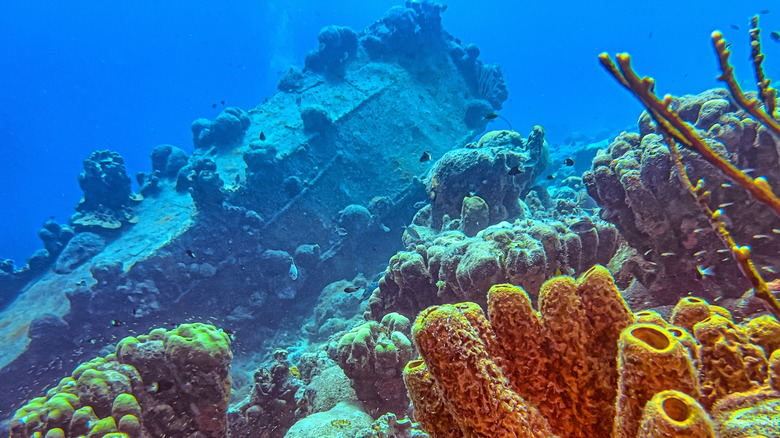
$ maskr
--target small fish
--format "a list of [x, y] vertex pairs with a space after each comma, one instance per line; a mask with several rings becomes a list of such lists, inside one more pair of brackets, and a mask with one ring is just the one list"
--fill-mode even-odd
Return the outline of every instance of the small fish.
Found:
[[426, 205], [427, 203], [427, 201], [418, 201], [412, 206], [416, 209], [419, 209]]
[[583, 233], [591, 230], [595, 228], [595, 224], [589, 219], [583, 219], [573, 223], [568, 226], [573, 231], [579, 233]]
[[780, 234], [780, 229], [774, 228], [776, 229], [772, 229], [772, 232], [776, 234]]
[[693, 231], [696, 234], [704, 232], [708, 229], [704, 228], [698, 228]]
[[384, 233], [385, 231], [386, 233], [391, 231], [391, 229], [384, 224], [382, 223], [380, 223], [380, 227]]
[[725, 258], [721, 259], [721, 262], [726, 262], [730, 261], [730, 258]]
[[214, 102], [212, 105], [212, 108], [216, 108], [217, 106], [216, 102], [215, 104]]
[[409, 234], [409, 236], [416, 240], [420, 239], [420, 236], [416, 229], [412, 228], [411, 226], [407, 226], [405, 231]]
[[715, 252], [722, 253], [731, 253], [731, 250], [729, 249], [720, 249]]
[[187, 249], [186, 252], [186, 254], [190, 257], [194, 259], [196, 258], [196, 255], [189, 249]]
[[712, 267], [707, 268], [703, 268], [701, 265], [697, 265], [697, 278], [702, 279], [703, 279], [709, 276], [713, 276], [714, 272]]
[[223, 106], [225, 103], [225, 101], [223, 100], [220, 102]]
[[769, 14], [771, 11], [767, 9], [766, 9], [759, 11], [759, 14], [764, 15]]
[[742, 169], [742, 172], [746, 174], [748, 174], [753, 172], [757, 169], [753, 168], [745, 168], [747, 169]]
[[261, 141], [265, 141], [266, 139], [266, 137], [263, 131], [262, 130], [259, 134], [259, 138]]
[[429, 151], [427, 150], [425, 150], [419, 160], [421, 163], [426, 162], [431, 160], [431, 155]]
[[290, 258], [290, 265], [289, 272], [288, 272], [290, 279], [294, 281], [298, 279], [298, 270], [293, 258]]
[[561, 270], [559, 269], [558, 268], [554, 274], [554, 277], [559, 277], [563, 275]]
[[740, 30], [740, 27], [739, 26], [735, 24], [731, 24], [730, 27], [735, 30]]
[[520, 166], [515, 166], [511, 168], [510, 168], [508, 172], [508, 175], [512, 176], [515, 175], [522, 173], [522, 170], [518, 167]]
[[139, 308], [133, 308], [132, 311], [132, 315], [135, 316], [141, 316], [142, 310]]
[[774, 274], [776, 273], [776, 269], [770, 266], [764, 266], [760, 268], [769, 273]]
[[704, 250], [701, 250], [703, 251], [699, 251], [695, 253], [694, 254], [695, 257], [698, 257], [706, 253], [708, 251]]
[[339, 236], [345, 236], [348, 234], [347, 230], [341, 227], [338, 227], [337, 226], [336, 231]]
[[665, 252], [660, 255], [663, 257], [671, 257], [675, 256], [675, 253], [671, 252]]
[[98, 341], [94, 338], [90, 338], [88, 341], [90, 344], [95, 345], [97, 342]]
[[493, 120], [499, 117], [499, 116], [497, 113], [493, 112], [490, 113], [489, 113], [483, 117], [483, 120]]
[[49, 219], [53, 219], [51, 220], [55, 219], [55, 216], [49, 216]]
[[653, 31], [649, 32], [649, 34], [648, 38], [652, 38], [653, 35], [652, 32]]
[[349, 287], [345, 287], [343, 291], [346, 293], [353, 293], [357, 291], [361, 290], [361, 288], [356, 286], [347, 286]]
[[721, 187], [726, 188], [731, 188], [732, 186], [732, 184], [730, 183], [723, 183], [722, 182]]
[[723, 203], [719, 205], [719, 208], [723, 208], [728, 207], [734, 205], [734, 202], [726, 202], [728, 203]]
[[119, 320], [112, 320], [111, 319], [110, 324], [115, 327], [120, 327], [124, 325], [124, 322], [123, 322]]
[[654, 250], [652, 249], [649, 250], [644, 253], [644, 256], [646, 257]]
[[769, 235], [763, 234], [757, 234], [752, 237], [755, 239], [769, 239], [770, 237]]
[[574, 159], [570, 158], [566, 158], [564, 161], [564, 164], [567, 166], [574, 166], [575, 164], [575, 163]]
[[716, 297], [713, 301], [713, 302], [717, 302], [721, 300], [724, 297], [720, 296], [718, 297]]
[[780, 42], [780, 32], [776, 31], [772, 31], [771, 33], [770, 31], [770, 37], [773, 41], [778, 42]]
[[228, 328], [223, 328], [219, 330], [223, 331], [226, 335], [227, 334], [230, 340], [233, 341], [235, 337], [235, 332], [232, 330]]
[[552, 174], [545, 177], [549, 180], [553, 180], [557, 177], [553, 174]]

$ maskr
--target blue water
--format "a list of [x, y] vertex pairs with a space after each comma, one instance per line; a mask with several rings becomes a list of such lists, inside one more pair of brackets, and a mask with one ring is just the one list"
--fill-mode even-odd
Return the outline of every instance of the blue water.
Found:
[[[197, 117], [214, 118], [225, 105], [252, 108], [273, 92], [281, 72], [290, 64], [302, 66], [306, 51], [315, 48], [319, 29], [332, 23], [361, 30], [401, 1], [196, 1], [173, 0], [122, 2], [86, 1], [3, 2], [0, 8], [0, 36], [3, 60], [0, 75], [0, 142], [4, 156], [0, 162], [0, 258], [13, 258], [20, 266], [41, 244], [35, 233], [50, 216], [64, 224], [82, 195], [77, 183], [82, 161], [93, 149], [117, 150], [125, 159], [130, 175], [150, 169], [149, 153], [156, 144], [169, 143], [192, 151], [190, 124]], [[716, 64], [708, 35], [720, 28], [733, 43], [733, 62], [742, 81], [752, 83], [747, 40], [747, 18], [765, 8], [772, 11], [761, 18], [765, 31], [780, 30], [780, 5], [774, 11], [771, 1], [655, 1], [653, 9], [641, 8], [641, 2], [571, 2], [449, 1], [443, 20], [444, 28], [464, 42], [479, 44], [482, 61], [502, 64], [510, 95], [502, 113], [520, 133], [528, 133], [533, 124], [542, 124], [552, 145], [577, 131], [589, 136], [622, 128], [635, 122], [641, 110], [632, 97], [605, 74], [596, 59], [600, 51], [632, 53], [638, 72], [656, 77], [658, 93], [687, 94], [716, 86]], [[765, 37], [766, 74], [780, 80], [780, 45]]]

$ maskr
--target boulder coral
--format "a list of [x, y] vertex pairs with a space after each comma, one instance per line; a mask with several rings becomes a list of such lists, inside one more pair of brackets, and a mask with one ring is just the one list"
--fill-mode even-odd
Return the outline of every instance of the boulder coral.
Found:
[[455, 149], [444, 154], [434, 165], [426, 181], [426, 188], [431, 200], [432, 210], [431, 215], [434, 229], [441, 229], [445, 215], [454, 218], [460, 214], [464, 198], [472, 194], [478, 196], [486, 202], [490, 209], [490, 225], [500, 221], [520, 217], [522, 213], [519, 201], [519, 196], [524, 196], [549, 163], [549, 147], [544, 138], [544, 129], [536, 125], [526, 141], [515, 131], [492, 131], [487, 133], [476, 143], [469, 143], [463, 148]]
[[411, 318], [428, 306], [466, 300], [485, 305], [488, 290], [496, 283], [511, 283], [520, 285], [535, 298], [542, 284], [559, 270], [565, 273], [581, 273], [596, 264], [606, 264], [617, 250], [617, 232], [611, 225], [601, 222], [573, 231], [562, 222], [525, 219], [512, 223], [504, 222], [485, 228], [472, 238], [459, 231], [446, 231], [431, 237], [423, 226], [410, 225], [420, 232], [420, 238], [409, 242], [410, 250], [400, 252], [390, 258], [389, 265], [372, 294], [366, 312], [368, 319], [380, 320], [387, 312], [398, 312]]
[[517, 286], [502, 284], [493, 286], [489, 292], [487, 314], [473, 302], [429, 307], [418, 316], [413, 328], [413, 339], [422, 358], [410, 362], [403, 372], [417, 418], [423, 428], [434, 437], [492, 437], [497, 436], [540, 437], [695, 437], [746, 436], [751, 432], [776, 437], [780, 429], [769, 413], [780, 404], [780, 352], [767, 351], [750, 341], [746, 333], [762, 321], [735, 324], [716, 307], [703, 302], [711, 311], [685, 314], [691, 303], [682, 301], [675, 310], [680, 322], [693, 327], [694, 340], [689, 332], [653, 312], [631, 313], [607, 269], [596, 265], [577, 280], [562, 276], [547, 281], [540, 292], [538, 311], [533, 308], [529, 295]]
[[369, 413], [376, 417], [389, 411], [403, 416], [409, 405], [409, 400], [401, 378], [403, 369], [412, 356], [412, 345], [408, 338], [410, 323], [408, 319], [401, 315], [390, 313], [381, 322], [371, 321], [354, 328], [341, 337], [337, 349], [338, 363], [350, 379], [357, 395]]
[[98, 150], [91, 153], [88, 159], [84, 160], [83, 165], [84, 171], [80, 173], [78, 179], [79, 185], [83, 192], [83, 196], [76, 207], [76, 213], [70, 217], [70, 223], [76, 231], [110, 232], [119, 229], [125, 225], [136, 223], [138, 219], [132, 208], [142, 199], [137, 195], [133, 194], [131, 188], [131, 180], [127, 174], [123, 158], [117, 152], [105, 150]]
[[131, 438], [175, 436], [225, 437], [227, 429], [227, 408], [230, 392], [229, 368], [232, 357], [229, 336], [210, 325], [194, 323], [181, 325], [172, 330], [156, 329], [146, 335], [124, 338], [118, 344], [115, 353], [82, 364], [43, 396], [32, 399], [15, 413], [10, 424], [11, 438], [54, 436], [71, 437], [122, 436]]
[[[712, 298], [724, 295], [735, 298], [750, 286], [712, 228], [697, 202], [677, 179], [670, 150], [649, 114], [644, 111], [638, 121], [639, 133], [622, 133], [593, 160], [592, 169], [584, 174], [583, 179], [589, 193], [602, 209], [601, 216], [616, 226], [627, 242], [653, 264], [653, 275], [647, 276], [638, 272], [634, 275], [653, 291], [661, 289], [671, 302], [688, 293]], [[706, 143], [717, 154], [739, 168], [748, 169], [755, 176], [765, 175], [775, 191], [780, 189], [780, 182], [770, 176], [780, 173], [780, 156], [777, 152], [778, 140], [765, 128], [737, 105], [726, 89], [714, 89], [698, 94], [672, 98], [671, 107]], [[772, 272], [780, 254], [776, 235], [765, 231], [780, 228], [780, 218], [766, 212], [766, 206], [753, 198], [746, 189], [730, 180], [717, 168], [699, 155], [686, 149], [681, 151], [691, 181], [704, 180], [706, 190], [711, 191], [709, 204], [715, 209], [722, 208], [731, 234], [735, 241], [751, 245], [752, 262]], [[700, 270], [707, 270], [707, 275], [700, 275]]]

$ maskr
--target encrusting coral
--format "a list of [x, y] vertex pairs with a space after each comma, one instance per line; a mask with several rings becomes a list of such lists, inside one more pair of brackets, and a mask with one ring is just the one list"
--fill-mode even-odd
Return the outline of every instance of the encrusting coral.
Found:
[[[654, 312], [631, 313], [606, 269], [597, 265], [576, 281], [569, 277], [555, 277], [544, 284], [539, 299], [539, 312], [533, 309], [528, 293], [513, 285], [497, 285], [490, 289], [488, 300], [489, 323], [480, 307], [472, 303], [436, 306], [422, 312], [415, 323], [412, 334], [422, 358], [408, 363], [404, 375], [420, 426], [435, 437], [540, 436], [582, 437], [605, 436], [625, 437], [716, 436], [712, 431], [745, 429], [753, 426], [736, 415], [736, 411], [759, 416], [780, 403], [779, 384], [780, 352], [767, 351], [751, 342], [747, 332], [756, 332], [755, 325], [770, 324], [769, 319], [747, 320], [737, 326], [726, 310], [691, 297], [677, 304], [671, 323]], [[695, 339], [684, 329], [673, 324], [678, 321], [692, 327]], [[706, 311], [689, 312], [693, 305]], [[771, 430], [780, 433], [776, 423]]]
[[227, 430], [227, 408], [230, 392], [229, 368], [232, 357], [229, 336], [209, 324], [183, 324], [172, 330], [156, 329], [146, 335], [121, 339], [114, 354], [96, 358], [77, 367], [70, 376], [63, 379], [43, 396], [32, 399], [15, 413], [10, 424], [11, 438], [34, 437], [106, 437], [110, 436], [131, 438], [177, 436], [224, 437]]

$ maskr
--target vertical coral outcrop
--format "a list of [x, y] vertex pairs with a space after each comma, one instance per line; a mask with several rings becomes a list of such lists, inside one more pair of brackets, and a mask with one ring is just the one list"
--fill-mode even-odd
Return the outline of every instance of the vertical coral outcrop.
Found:
[[15, 413], [10, 426], [12, 438], [51, 436], [108, 436], [112, 433], [131, 438], [162, 437], [175, 435], [219, 438], [227, 435], [227, 407], [230, 394], [230, 381], [229, 370], [232, 357], [229, 336], [210, 325], [196, 323], [182, 325], [172, 330], [156, 329], [148, 335], [124, 338], [117, 345], [116, 354], [96, 358], [77, 367], [70, 376], [63, 379], [43, 396], [32, 399]]

